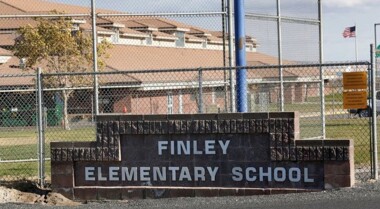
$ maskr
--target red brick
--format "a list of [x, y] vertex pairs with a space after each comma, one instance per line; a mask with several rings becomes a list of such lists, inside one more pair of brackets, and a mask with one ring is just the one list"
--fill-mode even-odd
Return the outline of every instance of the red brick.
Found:
[[122, 189], [112, 188], [98, 188], [97, 191], [98, 195], [98, 199], [100, 200], [104, 199], [109, 200], [121, 200], [122, 198]]
[[271, 195], [280, 194], [286, 194], [297, 193], [298, 190], [296, 189], [271, 189], [269, 190]]
[[98, 199], [97, 194], [97, 188], [74, 188], [74, 199], [77, 200], [96, 200]]
[[121, 199], [125, 200], [126, 199], [143, 199], [144, 188], [143, 190], [143, 188], [139, 189], [136, 188], [132, 189], [123, 189], [125, 188], [121, 189]]
[[169, 196], [172, 198], [179, 197], [195, 197], [195, 193], [194, 189], [171, 189], [168, 191], [166, 192], [169, 192]]
[[170, 190], [166, 189], [147, 188], [147, 189], [143, 190], [145, 191], [145, 195], [144, 197], [148, 199], [166, 198], [170, 197]]
[[238, 194], [239, 189], [219, 189], [219, 196], [237, 196]]
[[74, 195], [73, 188], [53, 188], [53, 192], [59, 193], [61, 194], [65, 197], [71, 199], [71, 200], [74, 199]]
[[74, 148], [85, 148], [94, 147], [96, 146], [96, 142], [72, 142]]
[[347, 187], [352, 187], [353, 185], [351, 179], [352, 177], [349, 175], [326, 175], [325, 178], [325, 188], [328, 189], [332, 188]]
[[320, 189], [299, 189], [298, 188], [297, 193], [307, 193], [316, 192], [320, 192], [324, 190]]
[[59, 174], [57, 175], [64, 174], [73, 174], [73, 163], [71, 162], [51, 162], [51, 173], [52, 175]]
[[219, 189], [215, 188], [213, 189], [195, 189], [195, 196], [198, 197], [214, 197], [219, 196]]
[[51, 142], [50, 144], [51, 148], [73, 148], [73, 142]]
[[243, 192], [244, 190], [244, 195], [246, 196], [261, 195], [269, 195], [270, 193], [271, 192], [267, 189], [239, 189]]
[[351, 171], [350, 161], [326, 161], [324, 165], [324, 171], [325, 175], [350, 175]]
[[74, 182], [73, 175], [69, 174], [63, 174], [61, 175], [52, 175], [52, 179], [51, 180], [53, 189], [54, 188], [73, 188], [74, 186]]

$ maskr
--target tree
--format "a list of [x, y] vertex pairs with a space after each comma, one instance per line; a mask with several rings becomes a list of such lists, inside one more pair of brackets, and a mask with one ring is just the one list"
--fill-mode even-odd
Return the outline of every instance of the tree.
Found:
[[[93, 72], [93, 51], [91, 34], [86, 33], [79, 30], [73, 30], [72, 19], [63, 17], [58, 17], [54, 18], [36, 18], [37, 26], [28, 25], [19, 29], [19, 38], [17, 38], [14, 47], [14, 54], [21, 59], [26, 59], [26, 63], [25, 70], [34, 70], [39, 66], [43, 66], [44, 73], [58, 73]], [[82, 86], [88, 85], [93, 81], [88, 77], [76, 75], [76, 76], [59, 75], [47, 77], [43, 82], [45, 87], [50, 88], [62, 88], [61, 95], [63, 103], [64, 129], [70, 130], [68, 119], [68, 100], [73, 92], [72, 88]], [[98, 61], [98, 70], [105, 68], [105, 58], [109, 57], [106, 52], [112, 45], [106, 41], [102, 41], [97, 47]]]

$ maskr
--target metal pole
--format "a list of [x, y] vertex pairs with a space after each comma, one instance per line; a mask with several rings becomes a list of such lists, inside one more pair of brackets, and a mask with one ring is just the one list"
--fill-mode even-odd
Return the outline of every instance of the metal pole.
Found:
[[199, 85], [198, 94], [198, 100], [199, 102], [198, 107], [198, 111], [199, 113], [203, 113], [203, 89], [202, 91], [203, 85], [203, 79], [202, 70], [203, 69], [199, 68], [198, 75], [198, 81]]
[[277, 0], [277, 17], [278, 15], [277, 22], [278, 40], [278, 61], [279, 67], [280, 85], [280, 111], [283, 112], [284, 110], [284, 86], [283, 77], [282, 58], [282, 31], [281, 8], [281, 1], [279, 0]]
[[318, 9], [319, 29], [319, 52], [320, 72], [320, 79], [321, 81], [320, 86], [321, 106], [321, 115], [322, 131], [321, 136], [322, 134], [322, 139], [325, 139], [326, 137], [326, 132], [325, 109], [325, 95], [324, 91], [325, 87], [324, 82], [324, 70], [322, 66], [324, 57], [323, 48], [323, 37], [322, 12], [322, 0], [318, 0]]
[[99, 102], [98, 78], [96, 73], [98, 72], [98, 68], [97, 64], [98, 60], [97, 55], [97, 39], [96, 20], [96, 7], [95, 0], [91, 0], [92, 20], [92, 25], [93, 45], [93, 61], [94, 81], [94, 103], [95, 115], [97, 116], [99, 113]]
[[372, 71], [371, 76], [371, 87], [372, 93], [371, 91], [372, 97], [372, 128], [373, 152], [372, 156], [373, 160], [373, 174], [372, 178], [376, 180], [378, 180], [378, 163], [377, 134], [377, 120], [376, 99], [377, 101], [376, 94], [376, 76], [375, 61], [376, 57], [375, 55], [376, 53], [375, 48], [373, 44], [371, 44], [371, 67]]
[[[234, 8], [235, 10], [235, 40], [236, 62], [236, 66], [241, 67], [246, 66], [246, 48], [245, 25], [245, 8], [244, 6], [245, 0], [235, 0]], [[246, 69], [240, 67], [237, 71], [236, 78], [237, 106], [237, 112], [247, 112], [247, 74]]]
[[39, 183], [41, 188], [44, 188], [45, 182], [45, 148], [44, 131], [44, 127], [43, 118], [44, 120], [43, 113], [43, 104], [42, 93], [43, 95], [42, 86], [42, 78], [41, 74], [42, 70], [43, 69], [39, 68], [37, 70], [37, 85], [38, 105], [38, 144], [39, 142], [38, 150], [39, 156], [38, 154], [39, 162]]
[[380, 50], [380, 49], [377, 48], [378, 44], [377, 43], [377, 26], [380, 25], [380, 23], [376, 23], [375, 25], [374, 23], [374, 31], [375, 35], [374, 33], [375, 43], [375, 61], [374, 59], [375, 63], [375, 68], [376, 72], [378, 70], [377, 57], [377, 50]]
[[91, 103], [92, 104], [91, 107], [91, 122], [94, 122], [95, 121], [94, 112], [94, 98], [92, 97], [90, 97]]
[[372, 83], [371, 87], [372, 93], [372, 127], [373, 132], [372, 130], [373, 137], [372, 135], [373, 143], [373, 164], [374, 162], [373, 169], [374, 173], [373, 174], [374, 179], [378, 180], [378, 157], [377, 136], [377, 108], [376, 99], [377, 101], [376, 94], [376, 50], [375, 46], [371, 43], [371, 61], [372, 67], [371, 65], [372, 70], [371, 79]]
[[230, 71], [229, 75], [230, 85], [230, 112], [232, 113], [236, 112], [235, 99], [235, 76], [233, 68], [234, 66], [234, 47], [233, 40], [234, 32], [233, 27], [234, 29], [233, 20], [233, 10], [232, 6], [233, 4], [233, 0], [228, 0], [228, 22], [229, 48], [229, 63]]
[[[369, 111], [370, 118], [369, 119], [371, 123], [370, 126], [370, 166], [371, 178], [374, 179], [375, 177], [374, 170], [375, 166], [374, 157], [374, 141], [373, 139], [374, 129], [371, 116], [374, 113], [372, 107]], [[367, 72], [368, 76], [367, 80], [368, 86], [368, 96], [370, 104], [368, 105], [372, 106], [373, 105], [372, 101], [374, 98], [372, 92], [373, 92], [372, 81], [373, 83], [372, 74], [373, 67], [372, 69], [373, 63], [373, 49], [371, 43], [370, 46], [370, 63], [367, 67]]]
[[357, 41], [358, 33], [358, 29], [356, 23], [355, 23], [354, 27], [355, 25], [355, 38], [354, 36], [355, 40], [355, 57], [357, 63], [358, 61], [358, 46]]
[[222, 35], [223, 41], [222, 39], [223, 43], [223, 65], [225, 68], [227, 63], [226, 58], [226, 26], [225, 28], [226, 24], [226, 13], [225, 0], [221, 0], [221, 9], [224, 14], [223, 16], [222, 14]]
[[[380, 23], [376, 23], [375, 25], [374, 23], [374, 34], [375, 46], [375, 50], [377, 50], [377, 26], [380, 25]], [[376, 59], [376, 56], [375, 57]]]
[[[223, 49], [223, 66], [225, 67], [227, 66], [226, 53], [226, 19], [227, 15], [226, 10], [226, 4], [225, 0], [221, 0], [222, 8], [221, 8], [223, 13], [226, 13], [222, 15], [222, 25]], [[224, 78], [224, 111], [227, 112], [228, 110], [228, 92], [227, 73], [227, 69], [225, 69], [223, 70]]]

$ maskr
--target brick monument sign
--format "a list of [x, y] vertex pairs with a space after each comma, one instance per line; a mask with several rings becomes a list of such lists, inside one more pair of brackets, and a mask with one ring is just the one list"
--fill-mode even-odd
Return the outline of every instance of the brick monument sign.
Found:
[[52, 186], [54, 191], [59, 192], [72, 199], [84, 200], [99, 199], [119, 199], [194, 196], [248, 195], [308, 191], [318, 191], [328, 188], [349, 187], [354, 184], [353, 144], [351, 140], [299, 140], [299, 119], [297, 113], [235, 113], [231, 114], [160, 115], [131, 115], [97, 116], [97, 139], [93, 142], [51, 142], [51, 160]]

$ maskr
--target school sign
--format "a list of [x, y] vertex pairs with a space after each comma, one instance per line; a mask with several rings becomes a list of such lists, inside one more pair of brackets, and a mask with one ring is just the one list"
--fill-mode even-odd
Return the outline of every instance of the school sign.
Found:
[[314, 191], [328, 188], [352, 186], [354, 182], [353, 147], [351, 140], [299, 140], [299, 121], [296, 113], [238, 113], [234, 114], [160, 115], [138, 115], [98, 116], [97, 121], [97, 140], [93, 142], [56, 142], [51, 144], [52, 166], [52, 189], [72, 199], [118, 199], [193, 196], [212, 196], [266, 194], [284, 192]]

